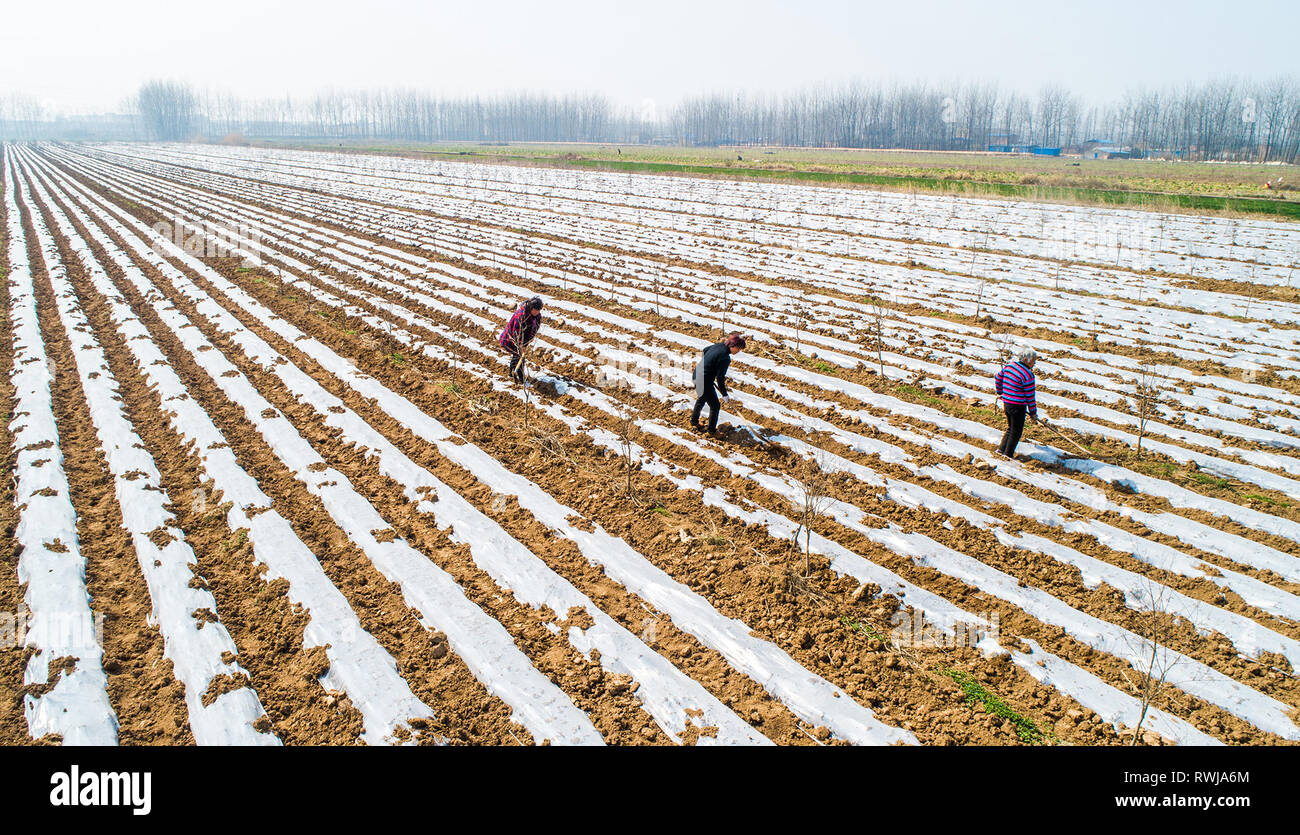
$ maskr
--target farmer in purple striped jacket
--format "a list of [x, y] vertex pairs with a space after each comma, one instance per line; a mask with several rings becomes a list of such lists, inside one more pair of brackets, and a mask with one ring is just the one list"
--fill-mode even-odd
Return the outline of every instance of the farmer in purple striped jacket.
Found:
[[541, 297], [533, 297], [520, 306], [512, 316], [498, 339], [499, 344], [510, 356], [510, 377], [521, 383], [525, 382], [524, 369], [524, 355], [527, 347], [540, 328], [543, 303]]
[[1014, 458], [1015, 450], [1023, 431], [1026, 413], [1035, 424], [1040, 420], [1037, 413], [1035, 377], [1032, 370], [1036, 360], [1036, 352], [1030, 347], [1021, 347], [1016, 350], [1012, 362], [1006, 365], [995, 377], [995, 388], [998, 400], [1002, 402], [1008, 422], [1008, 427], [996, 452], [1006, 458]]

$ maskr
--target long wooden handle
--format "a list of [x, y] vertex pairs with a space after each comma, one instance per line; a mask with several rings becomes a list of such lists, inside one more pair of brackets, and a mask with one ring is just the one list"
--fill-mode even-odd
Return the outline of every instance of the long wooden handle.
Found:
[[1054, 433], [1058, 437], [1069, 442], [1091, 457], [1096, 457], [1094, 453], [1063, 434], [1047, 423], [1040, 423]]

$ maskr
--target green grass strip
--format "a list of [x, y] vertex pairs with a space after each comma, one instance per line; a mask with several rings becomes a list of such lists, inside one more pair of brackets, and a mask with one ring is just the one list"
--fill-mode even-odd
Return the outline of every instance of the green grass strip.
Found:
[[1044, 741], [1044, 734], [1034, 722], [1021, 715], [965, 672], [954, 668], [939, 669], [939, 672], [953, 680], [963, 691], [969, 706], [982, 705], [987, 713], [1003, 718], [1012, 722], [1020, 739], [1028, 744], [1037, 744]]

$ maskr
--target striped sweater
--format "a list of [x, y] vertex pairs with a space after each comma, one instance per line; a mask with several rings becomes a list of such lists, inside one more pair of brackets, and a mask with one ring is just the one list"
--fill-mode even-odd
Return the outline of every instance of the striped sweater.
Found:
[[1020, 362], [1012, 362], [1003, 368], [995, 377], [995, 390], [1006, 405], [1024, 405], [1029, 413], [1036, 419], [1036, 390], [1034, 374]]

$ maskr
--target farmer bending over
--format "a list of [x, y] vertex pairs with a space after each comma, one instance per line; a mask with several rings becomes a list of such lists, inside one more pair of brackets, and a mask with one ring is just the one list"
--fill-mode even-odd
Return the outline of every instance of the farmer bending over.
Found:
[[732, 333], [721, 342], [713, 344], [704, 350], [702, 358], [695, 368], [694, 379], [697, 396], [691, 419], [692, 428], [701, 428], [700, 419], [703, 408], [706, 404], [711, 408], [707, 430], [710, 434], [716, 431], [720, 407], [718, 396], [719, 392], [724, 400], [729, 398], [725, 377], [731, 361], [731, 356], [745, 350], [746, 340], [738, 333]]
[[1016, 447], [1021, 437], [1027, 412], [1034, 423], [1039, 421], [1036, 404], [1036, 388], [1035, 377], [1032, 370], [1036, 360], [1036, 353], [1031, 347], [1020, 347], [1015, 351], [1013, 361], [1004, 367], [995, 377], [995, 388], [998, 400], [1002, 403], [1009, 424], [996, 453], [1008, 458], [1014, 458]]
[[520, 306], [510, 319], [498, 340], [499, 344], [510, 356], [510, 377], [521, 383], [526, 381], [524, 373], [524, 355], [528, 345], [538, 332], [541, 324], [541, 311], [544, 303], [540, 297], [533, 297]]

